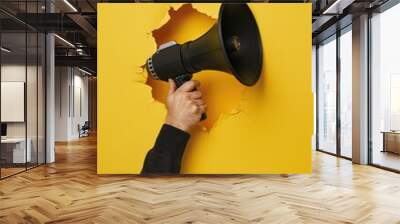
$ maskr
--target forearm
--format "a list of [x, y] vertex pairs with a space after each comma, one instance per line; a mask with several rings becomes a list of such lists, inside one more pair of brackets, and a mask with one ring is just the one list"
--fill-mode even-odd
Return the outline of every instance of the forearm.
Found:
[[181, 164], [182, 157], [187, 143], [190, 137], [188, 133], [181, 130], [170, 125], [164, 124], [161, 129], [155, 143], [154, 147], [147, 153], [141, 174], [168, 174], [179, 173]]

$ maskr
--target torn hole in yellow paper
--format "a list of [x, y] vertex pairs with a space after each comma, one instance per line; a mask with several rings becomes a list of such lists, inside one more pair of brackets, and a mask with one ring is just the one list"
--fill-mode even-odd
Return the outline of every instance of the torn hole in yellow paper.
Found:
[[[246, 88], [230, 74], [217, 71], [202, 71], [195, 74], [193, 79], [200, 81], [201, 85], [199, 89], [202, 91], [205, 102], [208, 106], [207, 119], [200, 124], [209, 130], [220, 117], [221, 113], [230, 114], [236, 114], [240, 111], [239, 106], [243, 92]], [[179, 8], [170, 8], [168, 14], [170, 20], [163, 20], [164, 23], [157, 29], [152, 32], [157, 47], [166, 42], [173, 41], [182, 44], [190, 40], [195, 40], [206, 32], [217, 22], [216, 13], [206, 14], [199, 11], [193, 8], [192, 4], [184, 4]], [[166, 82], [151, 79], [149, 76], [146, 83], [151, 86], [154, 99], [165, 104], [166, 99], [169, 86]]]

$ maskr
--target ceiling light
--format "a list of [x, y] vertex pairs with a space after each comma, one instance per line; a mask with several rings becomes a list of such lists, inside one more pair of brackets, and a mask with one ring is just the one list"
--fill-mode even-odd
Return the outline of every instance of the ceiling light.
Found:
[[85, 70], [78, 67], [78, 70], [88, 75], [92, 76], [93, 74]]
[[331, 4], [328, 8], [324, 10], [322, 14], [340, 14], [344, 12], [342, 11], [356, 0], [337, 0], [332, 4]]
[[12, 51], [4, 47], [1, 47], [1, 49], [0, 47], [1, 51], [8, 53], [9, 53]]
[[67, 4], [74, 12], [78, 12], [78, 10], [67, 0], [63, 0], [65, 4]]
[[56, 34], [53, 35], [58, 38], [58, 39], [62, 41], [66, 44], [73, 48], [75, 48], [75, 45], [65, 39], [60, 36]]
[[79, 48], [77, 48], [76, 51], [78, 55], [83, 55], [84, 54], [83, 49]]

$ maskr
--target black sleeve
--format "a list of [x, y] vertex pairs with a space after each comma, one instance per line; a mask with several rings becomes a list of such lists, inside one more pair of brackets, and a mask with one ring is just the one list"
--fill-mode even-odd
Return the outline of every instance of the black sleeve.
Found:
[[190, 137], [188, 133], [172, 126], [164, 124], [161, 129], [156, 140], [154, 147], [147, 153], [142, 170], [141, 174], [177, 174], [180, 172], [181, 162], [182, 157], [187, 143]]

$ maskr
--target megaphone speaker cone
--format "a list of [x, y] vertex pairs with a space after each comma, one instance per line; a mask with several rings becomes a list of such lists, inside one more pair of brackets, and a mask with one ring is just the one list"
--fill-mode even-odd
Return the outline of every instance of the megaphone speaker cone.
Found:
[[220, 38], [222, 39], [224, 48], [225, 48], [224, 52], [231, 69], [231, 73], [243, 84], [249, 86], [254, 85], [258, 80], [261, 74], [263, 58], [261, 39], [256, 21], [250, 9], [247, 4], [223, 4], [220, 10], [218, 23], [220, 32]]

